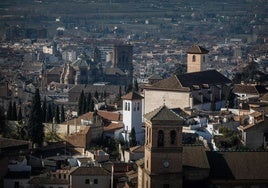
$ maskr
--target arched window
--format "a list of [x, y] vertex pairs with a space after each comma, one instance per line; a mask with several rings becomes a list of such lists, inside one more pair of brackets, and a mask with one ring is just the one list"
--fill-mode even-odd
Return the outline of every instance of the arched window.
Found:
[[158, 147], [163, 147], [164, 145], [164, 134], [163, 130], [159, 130], [158, 133]]
[[139, 101], [137, 104], [137, 111], [139, 111], [140, 105]]
[[176, 131], [174, 130], [173, 129], [170, 133], [170, 144], [174, 145], [176, 142]]
[[126, 110], [130, 111], [130, 103], [128, 103], [128, 109]]
[[196, 60], [196, 56], [194, 54], [192, 57], [192, 62], [195, 62]]
[[127, 111], [127, 102], [125, 102], [125, 111]]

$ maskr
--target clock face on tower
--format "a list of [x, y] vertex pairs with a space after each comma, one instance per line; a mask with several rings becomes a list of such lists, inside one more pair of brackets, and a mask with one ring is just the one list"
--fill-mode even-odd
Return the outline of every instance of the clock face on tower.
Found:
[[170, 167], [169, 166], [169, 164], [168, 160], [164, 160], [163, 162], [163, 166], [166, 168]]

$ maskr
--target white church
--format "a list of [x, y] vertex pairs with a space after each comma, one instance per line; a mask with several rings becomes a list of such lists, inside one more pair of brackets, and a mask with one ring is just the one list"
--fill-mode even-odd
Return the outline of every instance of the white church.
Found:
[[135, 92], [131, 92], [121, 97], [123, 100], [123, 130], [122, 135], [125, 141], [129, 142], [131, 138], [131, 133], [132, 129], [134, 129], [136, 134], [136, 140], [139, 145], [143, 145], [144, 143], [144, 130], [142, 127], [142, 101], [143, 97], [137, 93]]

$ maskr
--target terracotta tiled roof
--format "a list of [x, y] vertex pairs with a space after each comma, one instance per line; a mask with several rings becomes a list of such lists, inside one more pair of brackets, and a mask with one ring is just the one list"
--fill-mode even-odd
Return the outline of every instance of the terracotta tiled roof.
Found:
[[262, 152], [246, 151], [244, 152], [207, 152], [207, 155], [211, 170], [210, 175], [212, 179], [221, 179], [228, 180], [226, 179], [241, 180], [268, 180], [268, 152]]
[[204, 48], [200, 46], [195, 44], [196, 45], [192, 45], [187, 51], [188, 54], [206, 54], [210, 52]]
[[[122, 121], [123, 117], [119, 112], [113, 112], [100, 110], [96, 112], [98, 113], [97, 114], [101, 117], [108, 120], [113, 121]], [[81, 120], [85, 120], [89, 121], [93, 119], [93, 113], [95, 112], [88, 112], [79, 116], [75, 119], [73, 119], [69, 120], [69, 124], [72, 125], [76, 124], [75, 123], [75, 121], [77, 125], [81, 125]], [[67, 124], [67, 121], [66, 121], [61, 124]]]
[[236, 93], [242, 93], [251, 94], [258, 95], [263, 93], [267, 93], [267, 91], [264, 87], [260, 86], [249, 85], [239, 84], [235, 84], [234, 87], [233, 92]]
[[144, 88], [156, 89], [158, 90], [161, 89], [159, 90], [164, 90], [177, 91], [175, 90], [182, 91], [189, 91], [189, 88], [184, 88], [181, 84], [180, 82], [174, 74], [173, 76], [172, 76], [168, 78], [155, 83], [153, 85], [145, 86]]
[[51, 185], [55, 184], [59, 185], [63, 184], [66, 185], [64, 184], [69, 184], [68, 180], [55, 178], [43, 177], [36, 177], [32, 178], [29, 182], [29, 184], [34, 185], [49, 185], [47, 184]]
[[123, 124], [121, 123], [110, 123], [109, 125], [104, 127], [104, 131], [113, 131], [118, 129], [122, 129], [123, 128]]
[[151, 112], [148, 113], [144, 115], [145, 118], [150, 121], [156, 120], [165, 121], [182, 121], [182, 118], [180, 117], [175, 113], [171, 110], [170, 110], [164, 105], [156, 109]]
[[210, 168], [207, 158], [204, 146], [190, 145], [188, 146], [183, 146], [183, 157], [182, 162], [183, 166], [199, 168], [206, 168], [206, 169]]
[[129, 92], [129, 93], [121, 97], [122, 99], [129, 100], [139, 100], [143, 98], [142, 96], [135, 92]]
[[73, 169], [71, 173], [72, 176], [80, 176], [78, 175], [84, 176], [88, 176], [92, 175], [97, 176], [95, 175], [100, 176], [108, 176], [109, 174], [106, 170], [101, 167], [80, 167]]
[[98, 115], [105, 119], [112, 121], [121, 121], [123, 116], [122, 115], [120, 112], [115, 112], [107, 111], [99, 110], [98, 113]]

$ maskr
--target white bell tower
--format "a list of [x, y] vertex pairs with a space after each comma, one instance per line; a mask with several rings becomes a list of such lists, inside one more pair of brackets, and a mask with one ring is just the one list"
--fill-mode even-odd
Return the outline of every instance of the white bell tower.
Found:
[[144, 130], [142, 127], [142, 101], [143, 97], [137, 93], [135, 92], [131, 92], [121, 97], [123, 100], [123, 117], [124, 131], [123, 136], [125, 140], [125, 141], [129, 142], [130, 140], [130, 135], [133, 128], [135, 129], [137, 143], [139, 144], [143, 144], [144, 142]]

